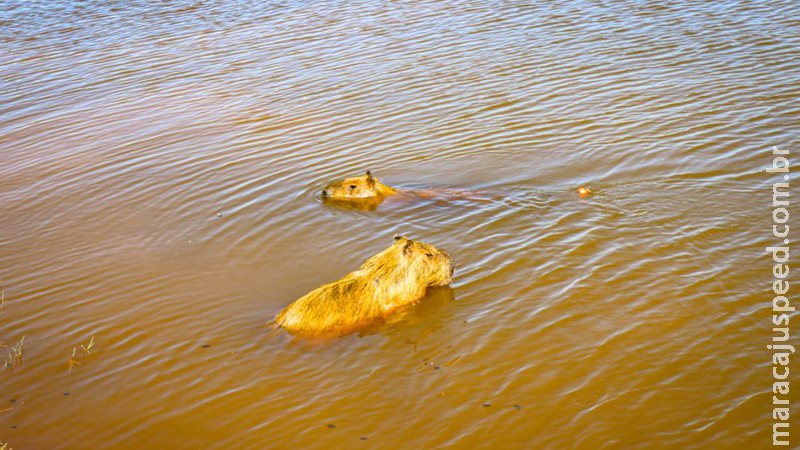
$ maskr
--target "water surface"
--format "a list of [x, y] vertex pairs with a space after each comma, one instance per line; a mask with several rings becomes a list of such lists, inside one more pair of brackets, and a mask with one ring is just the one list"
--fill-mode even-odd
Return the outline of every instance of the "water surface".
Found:
[[[17, 449], [268, 448], [762, 448], [770, 444], [769, 282], [771, 177], [764, 173], [773, 145], [799, 152], [800, 10], [795, 2], [518, 2], [38, 1], [11, 0], [0, 3], [0, 278], [6, 301], [0, 310], [0, 342], [11, 346], [25, 335], [23, 364], [0, 373], [0, 440]], [[278, 310], [308, 291], [342, 276], [391, 243], [396, 232], [448, 249], [458, 263], [452, 299], [436, 294], [407, 319], [375, 332], [322, 343], [301, 342], [267, 326]], [[492, 202], [428, 201], [388, 204], [371, 213], [327, 207], [316, 197], [321, 185], [369, 169], [390, 185], [457, 188], [500, 193]], [[92, 353], [68, 370], [72, 349], [94, 337]], [[583, 201], [574, 192], [580, 185], [590, 185], [596, 195]]]

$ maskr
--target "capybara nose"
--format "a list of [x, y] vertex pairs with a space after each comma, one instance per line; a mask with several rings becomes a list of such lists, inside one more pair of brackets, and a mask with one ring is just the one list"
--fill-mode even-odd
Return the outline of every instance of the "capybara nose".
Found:
[[328, 197], [328, 193], [326, 189], [323, 189], [321, 193], [321, 196], [324, 198]]

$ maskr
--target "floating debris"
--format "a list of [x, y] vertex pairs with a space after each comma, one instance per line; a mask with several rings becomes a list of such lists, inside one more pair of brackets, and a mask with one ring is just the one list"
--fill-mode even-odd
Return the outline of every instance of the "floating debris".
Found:
[[22, 406], [25, 402], [24, 401], [18, 402], [17, 403], [16, 399], [11, 399], [12, 406], [6, 408], [0, 409], [0, 414], [10, 411], [11, 411]]
[[[82, 365], [81, 358], [86, 357], [91, 355], [95, 345], [95, 336], [93, 335], [90, 340], [88, 344], [84, 345], [82, 344], [76, 347], [73, 347], [72, 353], [68, 361], [68, 372], [71, 372], [74, 366], [78, 365]], [[81, 348], [82, 354], [78, 354], [77, 348]]]
[[72, 372], [71, 371], [75, 365], [81, 365], [81, 363], [76, 355], [77, 347], [73, 347], [73, 350], [71, 355], [69, 359], [68, 360], [68, 372]]
[[7, 357], [4, 364], [6, 370], [13, 369], [21, 364], [24, 351], [24, 341], [26, 336], [24, 334], [21, 339], [13, 346], [9, 348]]
[[456, 356], [449, 361], [444, 364], [446, 367], [451, 365], [458, 361], [461, 357], [462, 356]]
[[90, 340], [90, 341], [87, 345], [87, 346], [82, 345], [80, 346], [87, 355], [91, 355], [91, 350], [93, 349], [95, 340], [95, 336], [93, 335]]

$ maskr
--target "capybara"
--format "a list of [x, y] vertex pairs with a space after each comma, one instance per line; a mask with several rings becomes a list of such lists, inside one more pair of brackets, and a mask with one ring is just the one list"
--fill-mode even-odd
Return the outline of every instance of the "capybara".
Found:
[[483, 202], [496, 201], [496, 196], [483, 193], [465, 190], [448, 188], [420, 189], [399, 189], [386, 185], [372, 175], [369, 170], [363, 175], [349, 178], [331, 183], [323, 189], [321, 195], [324, 202], [331, 205], [353, 209], [371, 211], [376, 209], [386, 198], [391, 196], [400, 200], [412, 201], [417, 200], [431, 200], [444, 201], [463, 200]]
[[366, 171], [365, 175], [353, 177], [329, 184], [322, 192], [322, 198], [341, 199], [361, 199], [388, 196], [397, 193], [397, 190], [382, 183], [376, 178], [372, 176], [371, 171]]
[[424, 297], [429, 287], [450, 285], [454, 269], [452, 258], [448, 253], [433, 246], [401, 236], [395, 236], [395, 242], [389, 248], [368, 259], [358, 270], [350, 273], [339, 280], [316, 289], [284, 308], [275, 318], [276, 323], [291, 333], [307, 337], [338, 336], [359, 330], [387, 317], [403, 307], [416, 303]]

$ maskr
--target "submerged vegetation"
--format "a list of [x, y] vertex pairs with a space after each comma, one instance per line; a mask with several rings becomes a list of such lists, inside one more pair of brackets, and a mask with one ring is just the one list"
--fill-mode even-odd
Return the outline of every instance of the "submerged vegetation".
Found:
[[21, 339], [14, 345], [10, 347], [4, 346], [8, 348], [8, 353], [6, 358], [4, 362], [4, 366], [6, 370], [12, 370], [20, 365], [21, 365], [24, 351], [24, 345], [25, 335], [23, 335]]
[[[88, 344], [84, 345], [80, 345], [76, 347], [73, 347], [72, 353], [68, 361], [68, 371], [71, 371], [75, 365], [82, 365], [81, 358], [91, 355], [95, 344], [95, 336], [93, 335], [90, 340]], [[81, 353], [77, 352], [79, 347], [81, 349]]]

